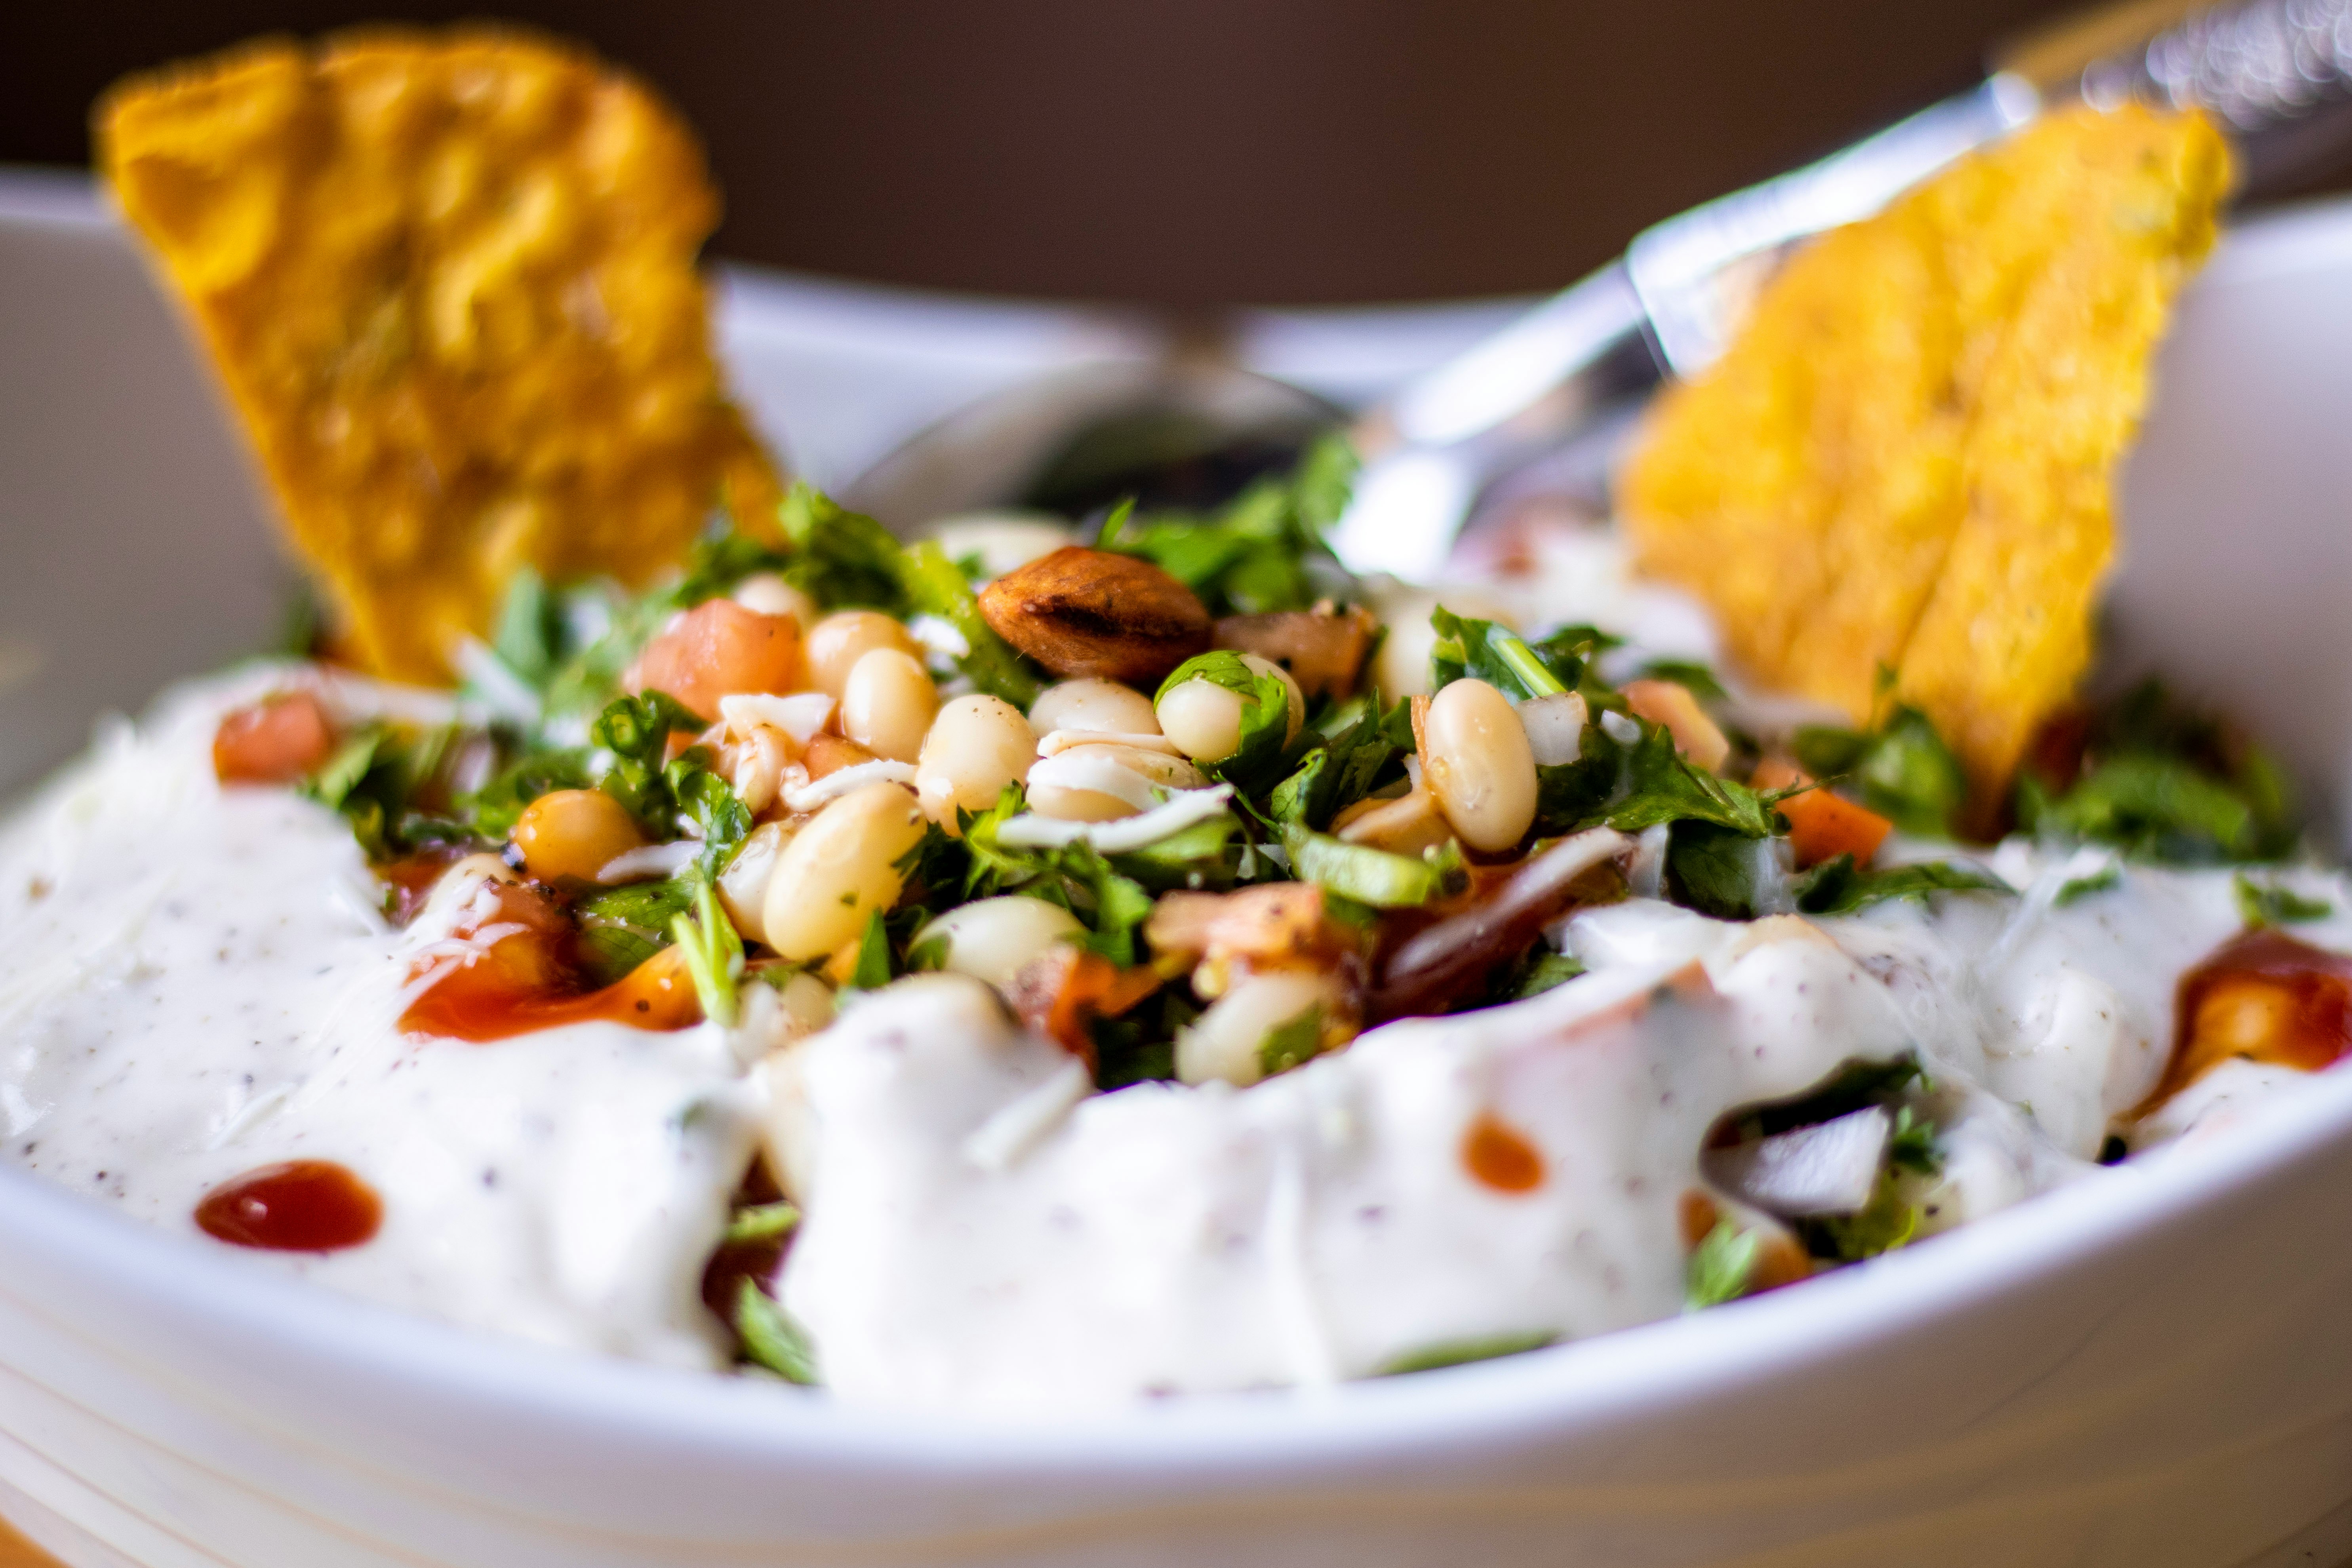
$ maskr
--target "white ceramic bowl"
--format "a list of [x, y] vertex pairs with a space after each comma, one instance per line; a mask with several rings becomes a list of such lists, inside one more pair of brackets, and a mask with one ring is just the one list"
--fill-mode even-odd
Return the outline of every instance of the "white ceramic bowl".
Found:
[[[766, 1384], [695, 1377], [475, 1337], [309, 1289], [0, 1170], [0, 1507], [77, 1567], [702, 1568], [713, 1564], [1647, 1564], [2328, 1565], [2352, 1546], [2352, 1072], [2326, 1075], [2264, 1124], [2156, 1169], [2071, 1188], [1969, 1230], [1785, 1293], [1517, 1359], [1302, 1396], [1204, 1397], [1047, 1426], [867, 1415]], [[251, 645], [270, 615], [277, 568], [246, 479], [179, 339], [120, 242], [77, 191], [0, 184], [0, 776], [18, 783], [74, 744], [94, 711]], [[2352, 767], [2352, 621], [2344, 613], [2352, 487], [2352, 206], [2329, 205], [2237, 234], [2188, 303], [2130, 489], [2130, 563], [2116, 594], [2116, 646], [2247, 713], [2323, 788], [2330, 822]], [[922, 421], [1004, 377], [1138, 345], [1131, 324], [1046, 308], [982, 306], [747, 276], [732, 292], [727, 339], [746, 391], [821, 479], [838, 479]], [[1473, 331], [1492, 309], [1260, 318], [1249, 337], [1259, 362], [1340, 395], [1363, 395]]]

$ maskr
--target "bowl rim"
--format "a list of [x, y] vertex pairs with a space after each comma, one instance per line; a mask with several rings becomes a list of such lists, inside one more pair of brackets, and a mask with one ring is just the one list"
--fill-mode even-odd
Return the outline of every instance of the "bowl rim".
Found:
[[[1172, 1489], [1214, 1479], [1285, 1479], [1452, 1446], [1477, 1448], [1657, 1415], [1824, 1368], [1860, 1347], [1921, 1334], [1996, 1300], [2095, 1267], [2153, 1229], [2217, 1207], [2352, 1137], [2352, 1069], [2317, 1074], [2305, 1091], [2264, 1110], [2252, 1127], [2061, 1189], [1935, 1240], [1780, 1292], [1497, 1361], [1324, 1389], [1200, 1394], [1094, 1411], [1039, 1415], [853, 1406], [770, 1384], [563, 1351], [446, 1325], [269, 1271], [10, 1167], [0, 1167], [0, 1240], [14, 1256], [181, 1314], [215, 1337], [267, 1344], [282, 1365], [307, 1361], [445, 1405], [602, 1437], [770, 1466], [887, 1468], [902, 1475], [950, 1472], [967, 1480], [1034, 1473], [1161, 1478]], [[2352, 198], [2331, 198], [2272, 212], [2233, 229], [2197, 287], [2231, 288], [2352, 260]], [[0, 227], [109, 225], [80, 181], [0, 169]], [[1, 1279], [0, 1294], [56, 1322], [56, 1313]], [[907, 300], [935, 310], [943, 297], [908, 290]], [[134, 1348], [106, 1345], [118, 1359], [152, 1360]]]

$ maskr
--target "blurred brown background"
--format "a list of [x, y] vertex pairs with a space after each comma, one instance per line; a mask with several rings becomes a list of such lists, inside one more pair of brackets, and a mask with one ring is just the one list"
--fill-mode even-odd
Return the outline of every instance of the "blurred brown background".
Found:
[[[1987, 41], [2067, 8], [2053, 0], [1688, 0], [1664, 5], [1600, 0], [839, 0], [698, 5], [689, 0], [508, 5], [501, 14], [582, 37], [665, 89], [703, 131], [730, 206], [716, 248], [730, 256], [823, 272], [957, 289], [1172, 303], [1367, 301], [1531, 290], [1565, 282], [1613, 251], [1643, 224], [1834, 145], [1979, 75]], [[0, 162], [83, 163], [88, 101], [119, 73], [269, 30], [315, 31], [386, 15], [379, 6], [290, 0], [22, 0], [0, 31]], [[480, 12], [419, 0], [396, 14], [434, 22]]]

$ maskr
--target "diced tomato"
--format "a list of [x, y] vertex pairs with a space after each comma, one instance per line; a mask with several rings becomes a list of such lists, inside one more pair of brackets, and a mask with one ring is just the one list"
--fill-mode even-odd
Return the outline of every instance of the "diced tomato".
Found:
[[801, 759], [811, 781], [821, 779], [834, 772], [878, 760], [875, 753], [854, 742], [829, 732], [822, 732], [811, 739]]
[[320, 767], [333, 752], [337, 741], [332, 722], [318, 700], [307, 691], [279, 693], [226, 715], [216, 732], [213, 748], [215, 774], [223, 784], [283, 784], [299, 781]]
[[[1891, 830], [1890, 820], [1820, 787], [1779, 802], [1776, 809], [1789, 820], [1790, 844], [1800, 868], [1811, 867], [1849, 853], [1857, 867], [1868, 864]], [[1770, 759], [1759, 765], [1752, 782], [1760, 790], [1776, 790], [1811, 782], [1801, 772], [1784, 761]]]
[[713, 599], [695, 607], [669, 629], [649, 642], [624, 679], [625, 687], [634, 694], [655, 689], [667, 693], [707, 721], [717, 719], [720, 697], [741, 693], [785, 693], [801, 684], [803, 665], [801, 631], [793, 616], [761, 614], [726, 599]]
[[1720, 728], [1705, 713], [1689, 689], [1675, 680], [1637, 679], [1627, 682], [1622, 690], [1628, 706], [1636, 716], [1668, 730], [1678, 751], [1695, 765], [1709, 771], [1719, 769], [1729, 753], [1729, 742]]
[[1090, 1069], [1096, 1065], [1096, 1051], [1089, 1026], [1094, 1019], [1118, 1016], [1157, 991], [1163, 982], [1150, 967], [1120, 968], [1097, 953], [1063, 945], [1028, 964], [1015, 979], [1013, 999], [1014, 1009], [1033, 1030], [1056, 1042], [1086, 1062]]

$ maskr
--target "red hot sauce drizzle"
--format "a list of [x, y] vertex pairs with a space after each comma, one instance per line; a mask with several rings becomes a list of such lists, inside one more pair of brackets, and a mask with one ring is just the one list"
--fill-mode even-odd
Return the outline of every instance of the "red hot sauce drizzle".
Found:
[[268, 1250], [325, 1252], [355, 1247], [371, 1240], [379, 1227], [383, 1208], [377, 1194], [349, 1169], [332, 1162], [306, 1160], [259, 1167], [216, 1186], [199, 1202], [194, 1216], [205, 1233], [231, 1245]]
[[514, 928], [481, 952], [461, 961], [438, 960], [450, 966], [413, 1001], [398, 1021], [404, 1032], [484, 1043], [572, 1023], [604, 1021], [655, 1031], [685, 1028], [701, 1020], [701, 1008], [682, 949], [673, 946], [660, 950], [614, 984], [593, 988], [572, 953], [576, 936], [567, 915], [551, 900], [528, 887], [506, 885], [495, 889], [496, 910], [478, 924]]
[[2352, 960], [2312, 946], [2274, 929], [2263, 929], [2234, 938], [2182, 977], [2177, 995], [2175, 1047], [2165, 1078], [2138, 1112], [2144, 1116], [2222, 1063], [2238, 1058], [2309, 1072], [2326, 1068], [2352, 1052]]

